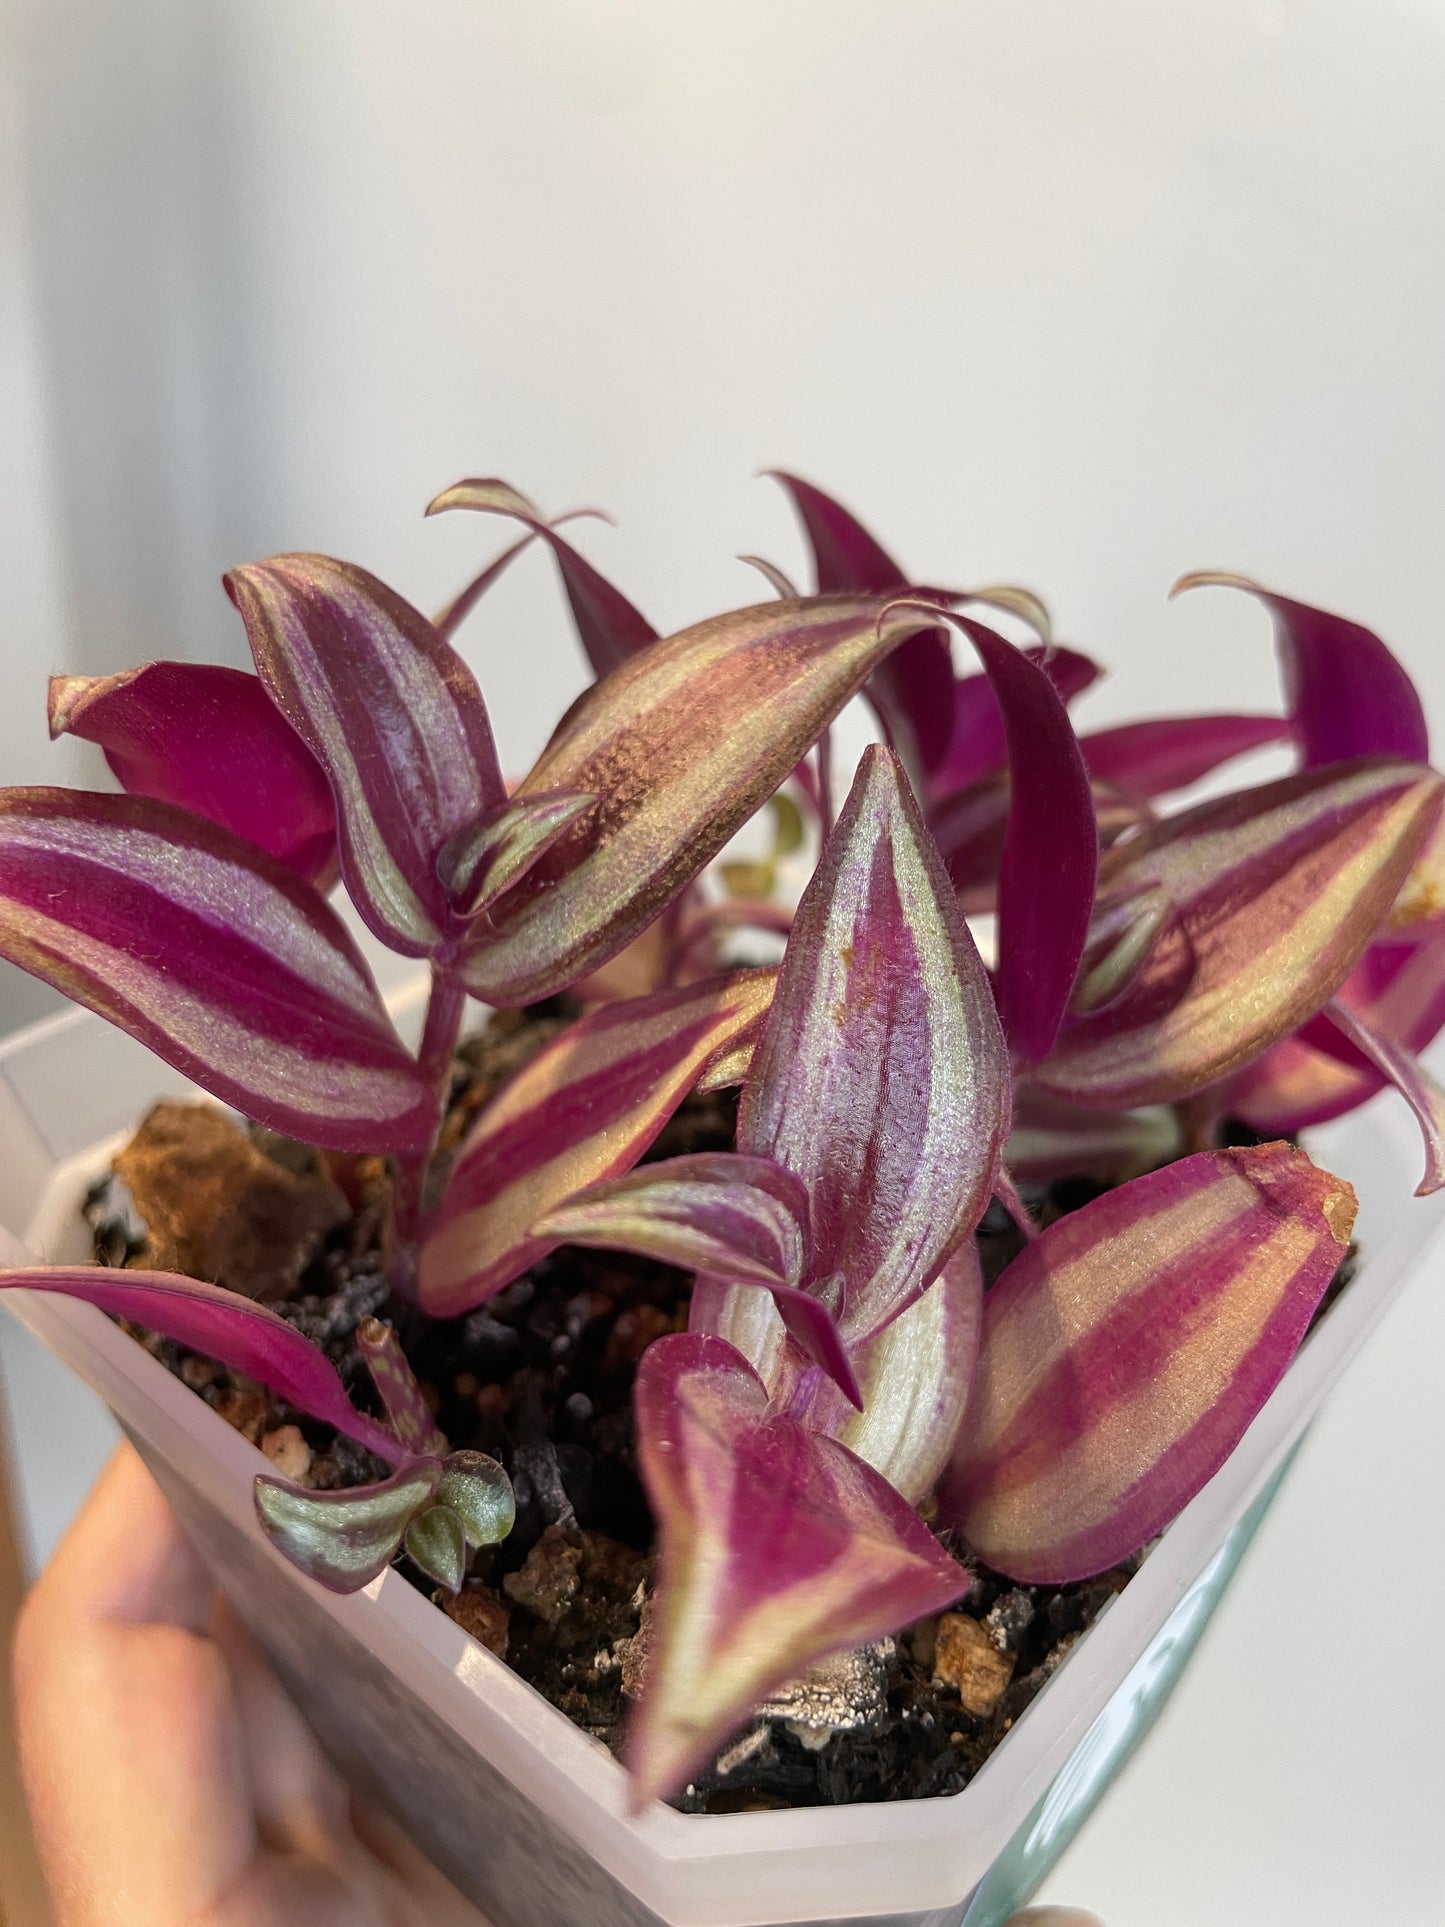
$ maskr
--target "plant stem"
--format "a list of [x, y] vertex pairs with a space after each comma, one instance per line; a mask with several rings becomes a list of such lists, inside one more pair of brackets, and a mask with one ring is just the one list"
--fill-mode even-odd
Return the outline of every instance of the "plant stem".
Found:
[[420, 1149], [398, 1155], [394, 1161], [391, 1213], [386, 1236], [387, 1267], [394, 1287], [410, 1296], [414, 1294], [417, 1239], [420, 1231], [425, 1177], [438, 1136], [450, 1086], [451, 1070], [467, 996], [460, 978], [433, 963], [431, 988], [418, 1057], [420, 1073], [437, 1094], [439, 1120], [429, 1142]]

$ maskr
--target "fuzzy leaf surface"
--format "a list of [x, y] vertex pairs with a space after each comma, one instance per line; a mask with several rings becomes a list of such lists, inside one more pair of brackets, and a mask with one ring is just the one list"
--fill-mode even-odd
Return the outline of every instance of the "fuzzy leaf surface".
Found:
[[798, 909], [775, 995], [739, 1113], [738, 1148], [781, 1164], [804, 1181], [811, 1204], [812, 1251], [805, 1286], [843, 1277], [838, 1324], [849, 1349], [864, 1342], [920, 1295], [985, 1210], [1009, 1117], [1010, 1087], [1005, 1048], [986, 974], [898, 760], [876, 744], [866, 751], [848, 799]]
[[657, 640], [657, 632], [635, 606], [561, 536], [528, 499], [499, 478], [472, 478], [453, 485], [428, 504], [427, 515], [456, 508], [503, 515], [522, 522], [534, 535], [547, 542], [555, 557], [581, 641], [597, 677], [602, 677]]
[[598, 796], [597, 808], [563, 835], [496, 908], [489, 929], [477, 933], [462, 963], [469, 990], [495, 1005], [516, 1006], [544, 997], [590, 973], [629, 944], [780, 785], [801, 756], [876, 666], [911, 630], [911, 616], [880, 617], [877, 599], [844, 597], [792, 603], [774, 602], [717, 617], [662, 641], [629, 660], [582, 696], [517, 792], [519, 798], [564, 789]]
[[438, 873], [438, 859], [448, 841], [507, 800], [486, 710], [472, 673], [428, 620], [381, 581], [358, 567], [319, 555], [288, 554], [232, 570], [225, 583], [244, 620], [257, 669], [272, 698], [327, 772], [336, 805], [342, 873], [359, 914], [378, 938], [406, 956], [429, 956], [457, 933], [452, 909]]
[[659, 1530], [659, 1581], [642, 1699], [627, 1737], [634, 1799], [639, 1806], [680, 1786], [769, 1692], [830, 1654], [860, 1645], [952, 1603], [967, 1589], [968, 1578], [887, 1482], [845, 1448], [782, 1415], [769, 1416], [767, 1391], [735, 1348], [714, 1337], [682, 1333], [656, 1341], [642, 1357], [635, 1388], [639, 1466]]
[[1143, 829], [1107, 853], [1102, 871], [1095, 925], [1107, 922], [1127, 899], [1162, 893], [1174, 910], [1164, 934], [1123, 995], [1097, 1014], [1071, 1019], [1036, 1079], [1043, 1088], [1074, 1103], [1119, 1109], [1176, 1100], [1236, 1072], [1322, 1007], [1358, 962], [1436, 819], [1445, 785], [1433, 773], [1415, 766], [1371, 761], [1310, 771], [1210, 802]]
[[406, 1449], [377, 1421], [355, 1410], [329, 1358], [291, 1324], [258, 1303], [215, 1285], [168, 1273], [93, 1266], [20, 1268], [0, 1272], [0, 1289], [19, 1288], [59, 1294], [93, 1304], [107, 1313], [153, 1330], [258, 1381], [299, 1409], [332, 1426], [393, 1464], [406, 1457]]
[[1159, 1532], [1222, 1464], [1280, 1379], [1347, 1250], [1356, 1207], [1353, 1190], [1286, 1144], [1196, 1154], [1121, 1186], [1051, 1225], [1012, 1263], [987, 1295], [977, 1378], [953, 1461], [940, 1489], [940, 1511], [985, 1562], [1024, 1583], [1065, 1583], [1105, 1570]]
[[50, 736], [70, 734], [102, 746], [110, 769], [129, 794], [154, 798], [194, 812], [260, 846], [324, 892], [338, 877], [334, 810], [329, 785], [319, 764], [273, 703], [256, 677], [222, 666], [160, 661], [107, 677], [54, 676], [49, 687]]
[[454, 1316], [479, 1304], [555, 1247], [559, 1239], [535, 1235], [532, 1227], [585, 1186], [628, 1171], [650, 1144], [710, 1059], [751, 1026], [772, 992], [773, 972], [740, 972], [693, 986], [602, 1006], [568, 1027], [513, 1077], [487, 1105], [458, 1153], [434, 1226], [421, 1247], [419, 1277], [421, 1302], [435, 1316]]
[[400, 1550], [409, 1526], [433, 1495], [443, 1472], [441, 1462], [434, 1458], [410, 1458], [385, 1481], [332, 1492], [318, 1492], [266, 1476], [256, 1478], [253, 1497], [259, 1521], [269, 1540], [295, 1566], [332, 1592], [344, 1594], [359, 1590], [383, 1572]]
[[360, 951], [324, 899], [281, 861], [202, 817], [148, 798], [37, 788], [0, 791], [0, 953], [131, 1034], [197, 1083], [259, 1122], [325, 1148], [374, 1153], [425, 1143], [436, 1120], [436, 1102], [390, 1022]]

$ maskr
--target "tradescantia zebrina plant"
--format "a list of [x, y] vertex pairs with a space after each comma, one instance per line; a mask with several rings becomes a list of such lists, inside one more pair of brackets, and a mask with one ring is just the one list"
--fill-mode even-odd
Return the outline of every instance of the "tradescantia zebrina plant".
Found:
[[[1019, 589], [916, 584], [837, 501], [783, 475], [813, 552], [814, 594], [762, 564], [779, 597], [662, 636], [534, 505], [498, 480], [461, 482], [431, 506], [511, 517], [524, 532], [432, 622], [357, 566], [314, 555], [281, 555], [228, 576], [257, 674], [175, 663], [51, 683], [51, 727], [100, 744], [123, 794], [21, 788], [0, 793], [0, 951], [117, 1023], [245, 1117], [332, 1152], [390, 1158], [386, 1264], [414, 1324], [473, 1311], [565, 1243], [633, 1251], [694, 1273], [688, 1327], [650, 1345], [635, 1375], [636, 1459], [657, 1526], [658, 1579], [629, 1751], [637, 1799], [669, 1795], [778, 1687], [826, 1656], [895, 1631], [960, 1599], [975, 1559], [1020, 1582], [1061, 1583], [1098, 1573], [1146, 1544], [1223, 1462], [1286, 1368], [1351, 1240], [1354, 1193], [1288, 1140], [1393, 1083], [1423, 1123], [1427, 1190], [1445, 1181], [1445, 1098], [1416, 1057], [1445, 1020], [1445, 837], [1420, 704], [1402, 668], [1371, 632], [1230, 577], [1272, 614], [1284, 669], [1285, 713], [1172, 718], [1076, 736], [1067, 707], [1099, 671], [1053, 639], [1039, 600]], [[360, 1588], [400, 1554], [451, 1591], [514, 1520], [508, 1469], [441, 1436], [394, 1331], [374, 1321], [358, 1335], [380, 1417], [358, 1409], [327, 1359], [282, 1316], [206, 1281], [151, 1271], [30, 1268], [0, 1283], [69, 1293], [220, 1360], [368, 1448], [388, 1475], [327, 1494], [258, 1478], [256, 1508], [275, 1546], [324, 1586]], [[595, 679], [518, 785], [504, 784], [481, 691], [450, 638], [499, 573], [535, 545], [552, 553]], [[580, 1011], [484, 1105], [438, 1186], [428, 1183], [466, 997], [514, 1009], [570, 990]], [[406, 1049], [329, 894], [339, 882], [372, 933], [431, 972], [421, 1046]], [[643, 1161], [688, 1093], [742, 1086], [734, 1149]], [[1293, 744], [1295, 773], [1178, 811], [1166, 800], [1248, 749]], [[835, 823], [830, 724], [861, 693], [886, 739], [865, 752]], [[1024, 1248], [985, 1293], [974, 1232], [994, 1198], [1017, 1220]], [[1113, 1187], [1039, 1232], [1024, 1198], [1057, 1175]], [[758, 813], [774, 827], [770, 857], [713, 861]], [[819, 861], [795, 906], [776, 886], [810, 826]], [[750, 931], [785, 940], [781, 963], [740, 964]], [[995, 962], [982, 961], [967, 918], [994, 918]], [[1020, 645], [978, 617], [986, 607], [1034, 630]], [[1226, 1149], [1226, 1116], [1275, 1141]]]

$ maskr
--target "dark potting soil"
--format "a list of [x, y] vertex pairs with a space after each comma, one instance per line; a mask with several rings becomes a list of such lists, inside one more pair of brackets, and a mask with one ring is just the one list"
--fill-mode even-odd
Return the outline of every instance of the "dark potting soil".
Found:
[[[380, 1409], [355, 1343], [358, 1323], [373, 1315], [394, 1326], [452, 1447], [485, 1451], [508, 1467], [517, 1497], [517, 1524], [505, 1543], [476, 1555], [461, 1596], [450, 1598], [402, 1559], [407, 1578], [588, 1733], [618, 1752], [640, 1669], [652, 1566], [652, 1522], [636, 1471], [630, 1391], [638, 1359], [654, 1337], [686, 1328], [690, 1275], [638, 1257], [562, 1248], [467, 1317], [433, 1321], [389, 1291], [379, 1250], [388, 1182], [382, 1160], [330, 1157], [255, 1127], [220, 1130], [213, 1107], [165, 1104], [152, 1113], [117, 1163], [124, 1177], [96, 1185], [85, 1206], [102, 1263], [165, 1265], [250, 1290], [326, 1350], [359, 1408]], [[715, 1812], [945, 1795], [963, 1788], [1138, 1564], [1138, 1558], [1087, 1582], [1061, 1587], [1016, 1585], [953, 1548], [973, 1582], [957, 1608], [833, 1666], [772, 1703], [673, 1804], [681, 1810]], [[167, 1340], [137, 1331], [140, 1341], [270, 1457], [281, 1475], [321, 1490], [386, 1476], [380, 1460], [243, 1378]], [[482, 1105], [573, 1013], [561, 999], [524, 1013], [500, 1013], [459, 1049], [436, 1181]], [[733, 1146], [737, 1103], [732, 1092], [687, 1100], [648, 1153], [649, 1160]], [[1022, 1245], [1019, 1232], [995, 1204], [978, 1231], [985, 1278], [991, 1284]], [[1103, 1187], [1072, 1179], [1029, 1196], [1042, 1223], [1079, 1207]], [[248, 1253], [258, 1238], [271, 1256], [265, 1281]]]

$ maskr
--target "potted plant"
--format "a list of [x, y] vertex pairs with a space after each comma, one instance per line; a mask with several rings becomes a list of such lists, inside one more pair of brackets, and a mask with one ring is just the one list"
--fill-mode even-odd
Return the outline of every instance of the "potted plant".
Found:
[[[523, 498], [498, 481], [462, 482], [432, 505], [511, 515], [525, 534], [433, 623], [363, 570], [318, 556], [280, 556], [229, 575], [258, 674], [171, 664], [51, 685], [51, 724], [101, 743], [125, 793], [0, 792], [0, 947], [252, 1122], [206, 1162], [169, 1117], [123, 1153], [144, 1223], [118, 1231], [99, 1192], [90, 1211], [119, 1265], [76, 1264], [79, 1197], [110, 1163], [106, 1146], [58, 1173], [28, 1234], [51, 1262], [4, 1273], [26, 1317], [105, 1394], [329, 1747], [500, 1923], [571, 1917], [620, 1922], [997, 1922], [1042, 1875], [1182, 1664], [1302, 1427], [1412, 1254], [1375, 1250], [1295, 1358], [1351, 1248], [1355, 1193], [1292, 1140], [1391, 1082], [1425, 1127], [1425, 1192], [1440, 1186], [1441, 1095], [1414, 1056], [1445, 1019], [1439, 780], [1409, 678], [1369, 631], [1266, 592], [1284, 662], [1288, 715], [1184, 717], [1076, 737], [1066, 706], [1097, 670], [1049, 640], [1043, 605], [1021, 590], [917, 586], [836, 501], [784, 476], [812, 544], [818, 592], [723, 614], [665, 639]], [[500, 569], [536, 540], [552, 549], [597, 680], [508, 795], [480, 693], [448, 637]], [[326, 893], [339, 875], [370, 932], [428, 972], [421, 1041], [407, 1050]], [[1247, 748], [1293, 740], [1297, 772], [1167, 815], [1158, 803]], [[829, 724], [860, 689], [883, 724], [834, 822]], [[456, 1057], [466, 997], [515, 1012], [500, 1057]], [[522, 1321], [545, 1362], [473, 1370], [538, 1292], [566, 1316]], [[735, 832], [772, 802], [774, 857], [698, 880]], [[795, 909], [768, 887], [806, 812], [820, 856]], [[6, 1073], [24, 1125], [57, 1141], [23, 1045]], [[747, 928], [787, 936], [781, 965], [728, 966]], [[627, 1705], [626, 1773], [599, 1740], [599, 1706]], [[206, 1213], [179, 1187], [182, 1228], [157, 1237], [180, 1172], [204, 1170]], [[966, 611], [992, 603], [1041, 632], [1021, 648]], [[500, 1658], [510, 1615], [532, 1671], [571, 1724]], [[985, 969], [964, 914], [995, 916], [997, 961]], [[641, 1480], [655, 1532], [615, 1530]], [[983, 673], [956, 676], [946, 627], [967, 637]], [[270, 1466], [188, 1386], [265, 1442]], [[348, 1318], [316, 1304], [326, 1261]]]

